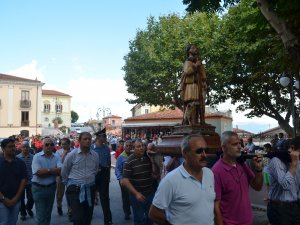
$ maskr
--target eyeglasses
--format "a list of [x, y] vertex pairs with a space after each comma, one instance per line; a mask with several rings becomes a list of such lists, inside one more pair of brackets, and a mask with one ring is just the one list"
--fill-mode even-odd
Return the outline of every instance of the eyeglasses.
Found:
[[45, 147], [52, 146], [53, 148], [54, 144], [55, 143], [45, 143], [44, 145]]
[[201, 154], [204, 152], [204, 153], [208, 151], [208, 148], [206, 147], [201, 147], [197, 149], [196, 148], [195, 153], [200, 155]]

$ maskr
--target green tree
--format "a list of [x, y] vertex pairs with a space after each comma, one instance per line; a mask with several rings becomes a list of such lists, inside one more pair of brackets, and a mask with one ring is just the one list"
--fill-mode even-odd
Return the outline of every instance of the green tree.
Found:
[[[128, 88], [128, 92], [133, 93], [136, 98], [127, 101], [134, 103], [146, 103], [156, 105], [175, 105], [180, 107], [181, 103], [178, 97], [178, 83], [185, 55], [184, 49], [187, 43], [195, 43], [200, 49], [200, 53], [206, 64], [206, 69], [208, 77], [208, 84], [210, 89], [208, 101], [210, 105], [216, 105], [230, 99], [233, 104], [240, 103], [238, 110], [243, 111], [250, 110], [246, 116], [250, 117], [266, 115], [277, 120], [279, 124], [287, 133], [292, 134], [292, 129], [289, 123], [290, 113], [288, 90], [282, 88], [278, 83], [278, 77], [284, 72], [288, 74], [295, 74], [295, 67], [290, 65], [290, 56], [282, 47], [281, 41], [273, 30], [263, 18], [258, 8], [249, 0], [245, 0], [237, 6], [230, 8], [227, 14], [220, 19], [215, 14], [208, 15], [204, 13], [195, 13], [191, 15], [187, 15], [182, 18], [176, 15], [161, 17], [157, 21], [153, 18], [149, 18], [147, 30], [138, 31], [135, 39], [130, 42], [130, 51], [125, 57], [125, 80]], [[285, 116], [281, 116], [283, 112], [287, 112]]]
[[71, 110], [71, 123], [75, 123], [79, 118], [79, 116], [75, 111]]
[[[292, 61], [294, 62], [296, 69], [296, 76], [299, 81], [300, 57], [300, 0], [292, 0], [288, 1], [284, 0], [274, 0], [270, 1], [266, 0], [249, 0], [248, 2], [258, 7], [260, 11], [263, 16], [260, 20], [260, 22], [267, 21], [277, 34], [280, 38], [284, 46], [288, 52]], [[188, 5], [186, 10], [191, 13], [198, 11], [207, 12], [218, 12], [222, 11], [230, 6], [232, 6], [244, 1], [245, 0], [219, 0], [215, 1], [207, 0], [183, 0], [184, 4]]]
[[[282, 98], [282, 94], [286, 97], [286, 90], [278, 91], [282, 88], [278, 85], [278, 89], [269, 88], [269, 84], [265, 86], [262, 82], [266, 82], [266, 73], [268, 77], [267, 82], [278, 81], [278, 77], [283, 73], [287, 73], [299, 81], [300, 67], [300, 2], [296, 0], [289, 1], [279, 0], [270, 1], [264, 0], [228, 0], [220, 1], [198, 0], [183, 0], [183, 3], [188, 5], [187, 10], [190, 13], [198, 11], [211, 12], [219, 12], [232, 9], [242, 7], [249, 12], [243, 11], [245, 16], [248, 13], [247, 20], [242, 23], [234, 23], [242, 29], [252, 31], [251, 27], [261, 27], [267, 23], [270, 25], [270, 31], [263, 33], [259, 32], [258, 37], [256, 32], [261, 30], [256, 29], [254, 34], [252, 33], [247, 34], [249, 38], [261, 39], [262, 42], [268, 40], [270, 37], [281, 40], [281, 45], [276, 44], [276, 49], [272, 45], [259, 53], [264, 54], [273, 53], [268, 57], [276, 58], [280, 57], [283, 62], [278, 64], [278, 60], [271, 60], [264, 69], [260, 69], [264, 77], [258, 75], [257, 79], [252, 81], [261, 86], [265, 93], [263, 96], [252, 92], [250, 99], [265, 103], [265, 110], [252, 111], [248, 116], [256, 116], [267, 115], [277, 120], [279, 124], [287, 133], [292, 134], [292, 128], [289, 124], [291, 113], [289, 106], [295, 102], [289, 102], [288, 98]], [[253, 103], [246, 102], [246, 107], [241, 106], [237, 109], [242, 110], [253, 107]], [[243, 90], [238, 93], [237, 88], [235, 93], [241, 95], [241, 101], [245, 100], [243, 97], [248, 90]], [[286, 111], [285, 118], [278, 114]], [[263, 98], [270, 98], [274, 101], [267, 101]], [[300, 91], [297, 89], [297, 96], [300, 97]], [[278, 55], [286, 54], [284, 59]], [[300, 107], [296, 104], [296, 111]], [[285, 53], [281, 48], [285, 47]], [[273, 106], [275, 102], [278, 106]], [[229, 26], [227, 29], [232, 30]], [[246, 4], [248, 7], [244, 8]], [[272, 94], [268, 93], [270, 90]], [[256, 9], [259, 11], [254, 11]]]
[[124, 79], [128, 88], [128, 92], [134, 95], [136, 99], [128, 99], [128, 103], [146, 103], [154, 105], [183, 107], [179, 95], [178, 89], [179, 81], [179, 76], [181, 75], [183, 63], [186, 57], [185, 48], [189, 43], [194, 43], [200, 47], [202, 57], [204, 57], [211, 45], [218, 20], [217, 16], [209, 16], [205, 14], [186, 15], [183, 19], [177, 15], [173, 14], [164, 17], [160, 17], [158, 21], [151, 17], [148, 20], [148, 25], [146, 30], [139, 30], [136, 35], [135, 39], [129, 43], [129, 53], [124, 57], [125, 61], [125, 65], [123, 68], [125, 75]]
[[58, 124], [62, 124], [63, 122], [62, 118], [61, 117], [57, 117], [53, 119], [52, 122], [53, 122], [53, 124], [56, 119]]

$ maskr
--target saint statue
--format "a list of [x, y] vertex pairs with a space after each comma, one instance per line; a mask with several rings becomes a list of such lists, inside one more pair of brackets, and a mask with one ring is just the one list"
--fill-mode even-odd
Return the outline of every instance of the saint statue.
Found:
[[188, 125], [205, 124], [205, 105], [207, 85], [206, 80], [206, 75], [205, 70], [198, 52], [197, 46], [193, 45], [188, 45], [186, 50], [187, 58], [184, 64], [183, 71], [180, 82], [180, 91], [181, 97], [184, 103], [183, 110], [184, 115], [182, 125]]

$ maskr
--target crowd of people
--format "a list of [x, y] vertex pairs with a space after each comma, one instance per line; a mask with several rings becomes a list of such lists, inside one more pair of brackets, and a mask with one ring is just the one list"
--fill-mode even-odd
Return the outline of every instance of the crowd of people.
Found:
[[[195, 134], [185, 136], [181, 142], [182, 157], [174, 156], [163, 156], [155, 154], [156, 143], [138, 139], [134, 140], [120, 140], [115, 142], [116, 160], [115, 174], [119, 183], [125, 220], [133, 219], [135, 225], [167, 224], [180, 225], [184, 224], [189, 225], [200, 224], [215, 225], [252, 225], [253, 217], [249, 192], [250, 187], [257, 191], [262, 190], [264, 179], [267, 185], [266, 201], [268, 201], [267, 212], [268, 219], [272, 225], [287, 225], [300, 224], [300, 166], [299, 162], [300, 144], [300, 137], [284, 141], [280, 134], [278, 139], [269, 144], [264, 145], [265, 152], [286, 152], [287, 157], [283, 157], [279, 154], [269, 159], [260, 154], [254, 155], [251, 160], [240, 160], [242, 151], [246, 151], [251, 154], [257, 149], [250, 137], [247, 144], [243, 147], [240, 139], [236, 133], [227, 130], [221, 136], [221, 156], [211, 169], [207, 168], [207, 144], [203, 136]], [[105, 225], [113, 225], [113, 218], [110, 207], [109, 188], [111, 168], [111, 150], [107, 143], [107, 138], [105, 132], [96, 132], [95, 138], [89, 132], [82, 132], [76, 140], [71, 140], [67, 136], [59, 140], [48, 137], [41, 139], [42, 143], [40, 149], [36, 138], [26, 139], [19, 137], [10, 137], [0, 142], [3, 154], [0, 158], [0, 225], [15, 225], [20, 215], [20, 220], [26, 220], [27, 216], [34, 217], [37, 225], [49, 225], [55, 199], [59, 216], [63, 214], [62, 205], [62, 200], [65, 194], [67, 204], [69, 220], [75, 225], [91, 225], [96, 200], [99, 195]]]

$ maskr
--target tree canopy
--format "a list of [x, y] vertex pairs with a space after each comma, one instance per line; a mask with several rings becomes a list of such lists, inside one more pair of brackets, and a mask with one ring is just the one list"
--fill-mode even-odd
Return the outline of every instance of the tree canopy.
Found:
[[[192, 43], [199, 47], [201, 56], [205, 63], [208, 80], [209, 93], [208, 100], [209, 105], [216, 105], [230, 99], [233, 104], [241, 103], [237, 109], [240, 111], [251, 110], [246, 116], [250, 117], [266, 115], [277, 120], [279, 124], [287, 133], [292, 134], [292, 129], [289, 123], [291, 113], [289, 105], [289, 91], [279, 85], [278, 80], [282, 73], [296, 75], [297, 64], [291, 64], [292, 56], [282, 47], [282, 41], [275, 31], [265, 19], [252, 0], [243, 0], [238, 4], [229, 8], [227, 13], [220, 17], [215, 14], [199, 13], [189, 14], [182, 17], [174, 14], [161, 17], [157, 20], [152, 17], [148, 19], [147, 29], [138, 31], [135, 38], [129, 45], [130, 52], [125, 56], [124, 76], [129, 92], [135, 95], [135, 99], [129, 99], [129, 103], [145, 103], [156, 105], [181, 106], [178, 90], [179, 77], [186, 56], [185, 49], [187, 44]], [[285, 116], [281, 116], [283, 112], [287, 112]]]
[[79, 116], [75, 111], [71, 110], [71, 123], [75, 123], [79, 118]]

